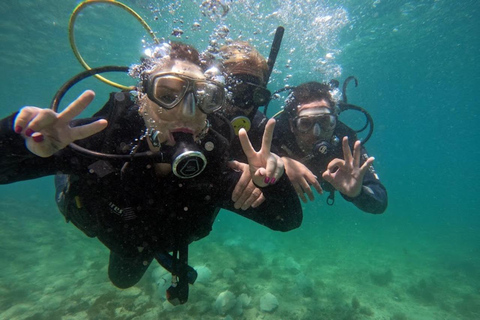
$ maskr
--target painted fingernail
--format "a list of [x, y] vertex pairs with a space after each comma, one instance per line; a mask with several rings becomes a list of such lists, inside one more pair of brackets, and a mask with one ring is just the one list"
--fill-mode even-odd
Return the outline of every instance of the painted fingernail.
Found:
[[271, 178], [270, 184], [274, 184], [276, 180], [275, 178]]
[[264, 181], [267, 185], [270, 181], [270, 178], [269, 177], [265, 177]]
[[15, 128], [15, 132], [18, 134], [22, 132], [23, 128], [22, 127], [17, 125]]
[[34, 141], [38, 143], [43, 141], [44, 139], [43, 135], [37, 135], [32, 137]]
[[29, 137], [31, 137], [34, 132], [34, 130], [33, 130], [29, 128], [29, 129], [26, 130], [25, 135]]

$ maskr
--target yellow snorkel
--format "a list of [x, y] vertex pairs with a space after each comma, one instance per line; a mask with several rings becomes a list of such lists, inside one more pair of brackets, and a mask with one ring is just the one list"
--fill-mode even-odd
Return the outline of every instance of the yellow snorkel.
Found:
[[[142, 25], [145, 28], [156, 44], [159, 44], [159, 41], [156, 37], [153, 31], [143, 18], [138, 15], [134, 10], [122, 3], [114, 0], [85, 0], [76, 7], [72, 13], [70, 17], [68, 29], [69, 35], [69, 41], [74, 54], [82, 66], [87, 70], [91, 70], [91, 68], [85, 61], [79, 52], [75, 42], [74, 27], [76, 19], [78, 15], [86, 6], [100, 3], [111, 4], [121, 8], [125, 10], [136, 18]], [[94, 76], [103, 82], [122, 90], [131, 90], [135, 87], [125, 86], [109, 80], [102, 76], [96, 74]]]

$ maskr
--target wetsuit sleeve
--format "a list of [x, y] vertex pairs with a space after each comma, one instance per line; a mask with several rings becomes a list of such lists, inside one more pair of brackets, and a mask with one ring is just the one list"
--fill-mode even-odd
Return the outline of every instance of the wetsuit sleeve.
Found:
[[[360, 194], [356, 197], [352, 198], [342, 194], [343, 197], [348, 201], [353, 203], [357, 207], [363, 211], [371, 213], [378, 214], [383, 213], [386, 209], [388, 204], [388, 200], [387, 193], [386, 189], [380, 181], [372, 165], [365, 175], [363, 181], [362, 189]], [[361, 164], [363, 164], [368, 157], [368, 155], [365, 148], [362, 147], [362, 159]]]
[[229, 185], [226, 188], [225, 196], [223, 208], [236, 213], [265, 226], [271, 229], [279, 231], [287, 231], [300, 227], [303, 217], [302, 208], [298, 197], [286, 174], [279, 179], [276, 184], [267, 187], [261, 188], [266, 200], [258, 208], [250, 208], [246, 210], [235, 209], [231, 196], [234, 188], [241, 174], [234, 172], [226, 179]]

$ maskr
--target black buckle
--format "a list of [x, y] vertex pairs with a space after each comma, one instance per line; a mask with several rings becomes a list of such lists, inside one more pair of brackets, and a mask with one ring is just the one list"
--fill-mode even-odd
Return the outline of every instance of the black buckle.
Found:
[[188, 258], [188, 246], [186, 249], [180, 250], [180, 257], [176, 259], [177, 252], [174, 252], [174, 256], [171, 255], [165, 252], [155, 254], [155, 258], [161, 266], [172, 274], [172, 284], [166, 291], [166, 298], [171, 304], [175, 306], [186, 303], [188, 301], [189, 289], [188, 284], [192, 284], [196, 281], [198, 274], [192, 267], [187, 264]]

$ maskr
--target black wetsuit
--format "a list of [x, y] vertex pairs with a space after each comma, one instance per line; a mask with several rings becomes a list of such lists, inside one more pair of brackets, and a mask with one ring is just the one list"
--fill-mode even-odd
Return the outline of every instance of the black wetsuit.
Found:
[[[47, 158], [38, 157], [28, 151], [22, 137], [12, 130], [15, 114], [0, 121], [0, 183], [4, 184], [51, 175], [56, 175], [58, 205], [65, 217], [89, 236], [96, 237], [111, 250], [109, 276], [113, 283], [120, 287], [128, 287], [136, 283], [142, 276], [156, 252], [170, 252], [208, 235], [220, 208], [227, 209], [275, 230], [286, 231], [299, 227], [302, 220], [301, 206], [293, 188], [285, 174], [275, 185], [262, 188], [266, 201], [256, 209], [236, 210], [230, 196], [241, 174], [227, 168], [227, 148], [211, 129], [200, 145], [210, 141], [215, 148], [211, 151], [204, 151], [208, 161], [207, 169], [198, 176], [190, 179], [181, 179], [171, 173], [164, 177], [157, 177], [153, 161], [146, 159], [101, 160], [78, 153], [68, 147]], [[91, 150], [114, 154], [129, 154], [136, 144], [139, 152], [149, 150], [146, 141], [138, 138], [142, 136], [144, 129], [143, 119], [138, 115], [138, 108], [130, 99], [128, 94], [114, 93], [107, 104], [91, 119], [77, 120], [71, 125], [77, 125], [104, 118], [110, 122], [106, 130], [76, 143]]]
[[[250, 128], [247, 132], [250, 141], [253, 147], [257, 151], [259, 151], [261, 147], [266, 124], [268, 120], [265, 115], [261, 112], [257, 110], [252, 112], [252, 114], [248, 118], [250, 122]], [[231, 127], [223, 123], [218, 123], [218, 121], [215, 121], [216, 125], [224, 136], [234, 135], [230, 140], [230, 145], [229, 154], [231, 158], [241, 162], [247, 163], [247, 159], [244, 153], [238, 136], [233, 133], [233, 130], [230, 134]], [[237, 116], [228, 116], [224, 115], [229, 122]], [[276, 148], [272, 144], [271, 149], [272, 152], [276, 153]], [[243, 112], [238, 114], [243, 116]]]
[[[274, 134], [273, 144], [279, 148], [278, 153], [279, 155], [288, 157], [301, 162], [309, 168], [316, 176], [320, 178], [327, 167], [329, 162], [335, 158], [343, 159], [343, 153], [341, 141], [344, 136], [348, 136], [350, 147], [353, 149], [354, 144], [357, 139], [356, 134], [353, 130], [341, 122], [338, 122], [333, 135], [338, 138], [338, 143], [330, 145], [331, 149], [328, 156], [318, 156], [308, 159], [297, 144], [294, 135], [290, 129], [287, 114], [283, 113], [277, 118], [277, 122]], [[371, 213], [383, 213], [386, 209], [388, 202], [387, 193], [385, 188], [380, 181], [372, 165], [364, 176], [361, 193], [357, 197], [352, 198], [342, 194], [343, 198], [352, 203], [361, 210]], [[363, 164], [369, 157], [365, 148], [362, 145], [361, 154], [361, 164]], [[333, 192], [335, 188], [324, 180], [321, 184], [324, 190]]]

